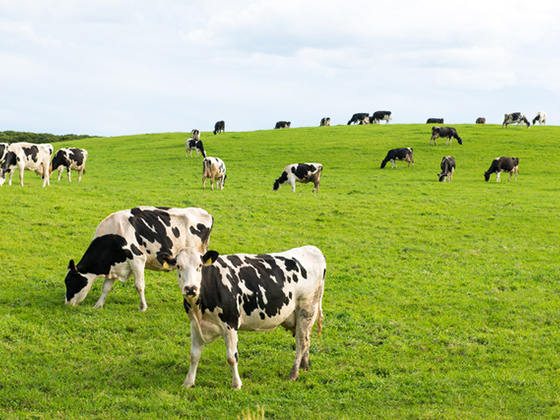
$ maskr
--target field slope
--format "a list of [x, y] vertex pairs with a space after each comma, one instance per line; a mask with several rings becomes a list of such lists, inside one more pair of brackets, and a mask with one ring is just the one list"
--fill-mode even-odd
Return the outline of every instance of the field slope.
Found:
[[[201, 190], [202, 159], [185, 158], [185, 132], [79, 140], [55, 145], [55, 149], [72, 145], [89, 150], [88, 167], [81, 183], [51, 180], [51, 187], [43, 188], [36, 174], [25, 172], [25, 186], [0, 187], [0, 417], [4, 419], [170, 419], [237, 418], [242, 412], [264, 406], [266, 418], [376, 419], [558, 419], [560, 415], [560, 192], [559, 127], [503, 128], [496, 126], [455, 125], [465, 144], [429, 146], [431, 125], [339, 126], [201, 135], [208, 155], [223, 158], [229, 172], [224, 191]], [[116, 284], [101, 311], [92, 308], [101, 291], [100, 279], [82, 304], [75, 308], [64, 306], [64, 277], [69, 259], [80, 260], [99, 222], [111, 212], [140, 205], [204, 208], [216, 218], [210, 246], [222, 254], [276, 252], [307, 244], [317, 245], [327, 257], [327, 276], [323, 307], [325, 315], [322, 337], [312, 336], [310, 369], [294, 384], [287, 379], [295, 353], [295, 340], [283, 328], [267, 333], [241, 333], [239, 345], [242, 391], [233, 391], [222, 339], [205, 347], [194, 389], [182, 389], [189, 363], [190, 332], [174, 273], [146, 272], [147, 313], [138, 312], [139, 299], [131, 282]], [[271, 186], [286, 164], [318, 161], [325, 166], [319, 194], [311, 194], [312, 185], [297, 184], [295, 195], [287, 185], [274, 193]], [[482, 175], [496, 156], [520, 157], [518, 181], [485, 182]], [[415, 169], [400, 162], [397, 169], [378, 168], [388, 149], [399, 147], [414, 147]], [[436, 182], [442, 156], [454, 155], [458, 167], [452, 183]]]

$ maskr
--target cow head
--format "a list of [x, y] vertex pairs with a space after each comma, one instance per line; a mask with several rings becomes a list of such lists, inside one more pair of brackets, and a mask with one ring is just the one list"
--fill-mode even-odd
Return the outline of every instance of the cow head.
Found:
[[65, 278], [66, 292], [65, 296], [66, 300], [65, 303], [75, 306], [84, 300], [92, 286], [96, 276], [91, 274], [83, 274], [78, 271], [73, 260], [70, 260], [67, 274]]
[[484, 173], [485, 181], [487, 181], [488, 182], [490, 178], [491, 174], [490, 172], [486, 172]]
[[202, 254], [194, 248], [189, 247], [181, 250], [174, 258], [165, 258], [169, 266], [177, 269], [177, 273], [178, 285], [185, 299], [197, 299], [199, 295], [202, 281], [202, 269], [203, 265], [211, 265], [217, 260], [219, 253], [212, 250]]

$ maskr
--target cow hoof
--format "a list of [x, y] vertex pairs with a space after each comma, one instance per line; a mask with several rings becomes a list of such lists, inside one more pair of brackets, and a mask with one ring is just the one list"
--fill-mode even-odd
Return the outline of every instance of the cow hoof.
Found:
[[145, 312], [147, 310], [148, 306], [146, 305], [142, 306], [141, 305], [139, 309], [141, 312]]

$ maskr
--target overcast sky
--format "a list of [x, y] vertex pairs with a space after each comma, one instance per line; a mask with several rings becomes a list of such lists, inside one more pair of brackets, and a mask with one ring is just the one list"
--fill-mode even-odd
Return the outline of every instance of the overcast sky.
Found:
[[216, 120], [226, 120], [226, 131], [249, 131], [273, 128], [277, 120], [290, 120], [293, 127], [317, 126], [322, 116], [330, 116], [333, 125], [345, 124], [355, 112], [393, 111], [393, 123], [424, 123], [428, 117], [443, 117], [448, 124], [472, 123], [481, 115], [490, 123], [501, 124], [504, 113], [522, 111], [531, 119], [541, 110], [548, 112], [548, 124], [560, 125], [560, 3], [556, 0], [523, 1], [511, 0], [431, 0], [427, 1], [293, 0], [0, 0], [0, 131], [9, 130], [61, 134], [118, 135], [199, 130], [211, 131]]

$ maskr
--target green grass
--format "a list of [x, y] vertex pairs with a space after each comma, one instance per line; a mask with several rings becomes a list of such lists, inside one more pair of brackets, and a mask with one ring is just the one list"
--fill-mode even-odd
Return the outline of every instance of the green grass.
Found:
[[[56, 144], [56, 148], [73, 145], [89, 150], [87, 170], [81, 183], [51, 180], [51, 188], [42, 188], [40, 178], [26, 171], [24, 187], [3, 185], [0, 195], [0, 419], [74, 419], [235, 418], [264, 406], [265, 419], [319, 418], [326, 419], [558, 419], [560, 415], [560, 199], [559, 127], [503, 128], [496, 126], [457, 125], [465, 144], [429, 146], [431, 125], [344, 126], [201, 135], [208, 155], [223, 158], [229, 172], [224, 191], [201, 190], [202, 159], [184, 157], [185, 132], [84, 140]], [[139, 298], [131, 282], [116, 284], [101, 311], [92, 308], [102, 290], [99, 279], [84, 302], [76, 308], [64, 306], [64, 279], [69, 258], [80, 260], [99, 222], [111, 212], [140, 205], [203, 207], [216, 218], [209, 245], [223, 254], [273, 252], [307, 244], [317, 245], [327, 257], [327, 278], [323, 305], [325, 320], [322, 337], [312, 336], [310, 369], [293, 384], [287, 379], [295, 353], [295, 340], [283, 328], [267, 333], [241, 333], [239, 345], [242, 391], [233, 391], [222, 339], [204, 347], [195, 389], [181, 388], [189, 366], [190, 332], [174, 273], [146, 272], [147, 313], [138, 312]], [[311, 194], [312, 185], [297, 184], [295, 195], [288, 185], [273, 193], [272, 185], [286, 164], [317, 161], [325, 165], [319, 194]], [[495, 156], [520, 157], [519, 181], [484, 182], [483, 174]], [[378, 168], [389, 148], [414, 147], [416, 167]], [[441, 157], [450, 154], [457, 160], [457, 170], [451, 184], [437, 182]]]

